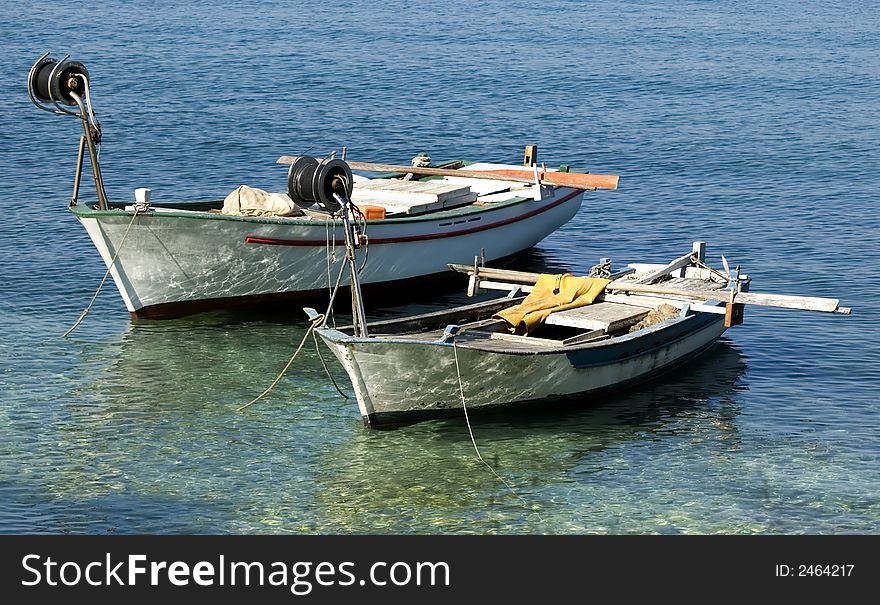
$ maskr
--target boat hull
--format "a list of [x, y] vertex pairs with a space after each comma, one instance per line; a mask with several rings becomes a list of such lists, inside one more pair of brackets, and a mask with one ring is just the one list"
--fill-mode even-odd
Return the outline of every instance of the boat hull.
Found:
[[[161, 318], [178, 316], [200, 310], [271, 300], [283, 296], [325, 294], [335, 281], [345, 254], [341, 223], [337, 221], [230, 217], [212, 213], [154, 209], [152, 213], [133, 217], [125, 211], [97, 211], [80, 206], [70, 209], [85, 228], [102, 257], [131, 315], [137, 317]], [[372, 221], [367, 224], [369, 246], [359, 251], [359, 265], [367, 257], [361, 276], [361, 284], [380, 284], [446, 273], [448, 263], [469, 263], [482, 252], [489, 261], [511, 256], [533, 246], [573, 217], [582, 202], [583, 190], [560, 188], [540, 201], [521, 198], [495, 205], [473, 207], [418, 217]], [[343, 275], [342, 284], [347, 285], [347, 275]]]
[[610, 341], [547, 351], [493, 351], [446, 343], [375, 337], [367, 339], [352, 338], [336, 330], [317, 330], [344, 367], [352, 382], [364, 422], [370, 426], [407, 423], [434, 417], [457, 415], [463, 413], [462, 392], [469, 413], [512, 405], [559, 400], [571, 400], [586, 404], [599, 402], [592, 395], [647, 379], [686, 361], [712, 345], [725, 331], [723, 317], [715, 314], [697, 314], [671, 320]]

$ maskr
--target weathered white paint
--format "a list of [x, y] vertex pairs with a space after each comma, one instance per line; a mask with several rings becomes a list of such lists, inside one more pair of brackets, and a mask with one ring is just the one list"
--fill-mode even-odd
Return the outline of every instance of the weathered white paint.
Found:
[[[659, 348], [627, 358], [582, 368], [573, 367], [565, 351], [536, 354], [522, 354], [482, 350], [463, 344], [457, 347], [463, 388], [468, 409], [581, 394], [587, 398], [589, 393], [634, 380], [670, 365], [708, 346], [724, 332], [723, 318], [719, 317], [704, 328]], [[343, 365], [353, 384], [360, 411], [366, 422], [372, 414], [395, 413], [424, 413], [460, 410], [462, 406], [453, 348], [434, 343], [416, 342], [399, 339], [344, 340], [345, 336], [338, 331], [318, 331]], [[571, 349], [606, 347], [612, 342], [640, 338], [650, 331], [667, 329], [683, 319], [677, 318], [635, 333], [605, 341], [578, 346]]]
[[[342, 227], [327, 227], [324, 222], [305, 220], [254, 221], [239, 217], [219, 217], [201, 212], [175, 212], [173, 217], [157, 208], [155, 214], [138, 216], [125, 240], [111, 274], [130, 313], [158, 304], [327, 289], [334, 282], [344, 257], [344, 246], [338, 245], [326, 249], [322, 242], [343, 239]], [[573, 193], [572, 198], [536, 215], [486, 230], [449, 237], [369, 245], [369, 257], [360, 279], [364, 285], [446, 272], [448, 263], [470, 262], [484, 249], [487, 262], [514, 254], [533, 246], [573, 217], [581, 204], [583, 193], [572, 189], [559, 189], [554, 197], [538, 201], [529, 201], [483, 213], [452, 217], [447, 215], [424, 221], [391, 221], [368, 223], [367, 233], [371, 241], [436, 235], [513, 219], [557, 202], [560, 198]], [[120, 213], [78, 216], [106, 264], [110, 262], [130, 222], [130, 214]], [[321, 242], [321, 245], [297, 246], [245, 243], [247, 237]], [[359, 250], [359, 264], [365, 250]], [[331, 260], [328, 278], [328, 253]]]

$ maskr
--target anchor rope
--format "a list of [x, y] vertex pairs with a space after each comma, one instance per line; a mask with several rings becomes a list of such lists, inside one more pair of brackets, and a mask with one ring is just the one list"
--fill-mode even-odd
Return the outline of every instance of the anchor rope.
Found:
[[[333, 312], [333, 307], [336, 295], [339, 289], [341, 281], [342, 276], [345, 269], [345, 263], [343, 262], [340, 267], [337, 277], [336, 283], [331, 292], [326, 313], [325, 312], [324, 317], [334, 317], [334, 328], [335, 326], [335, 315]], [[323, 324], [326, 325], [326, 320]]]
[[328, 296], [332, 287], [331, 266], [330, 234], [330, 226], [328, 220], [325, 224], [325, 253], [327, 274], [328, 286]]
[[348, 400], [350, 398], [346, 393], [342, 391], [335, 379], [330, 372], [327, 366], [319, 347], [319, 343], [313, 330], [312, 335], [315, 345], [316, 352], [319, 358], [327, 376], [329, 378], [339, 394], [343, 396], [344, 399]]
[[97, 289], [88, 304], [74, 324], [62, 335], [62, 338], [67, 337], [84, 319], [89, 312], [108, 277], [121, 251], [126, 238], [138, 214], [138, 210], [135, 205], [132, 217], [116, 251], [110, 262], [106, 271]]
[[[236, 410], [240, 412], [246, 409], [261, 399], [272, 390], [290, 368], [298, 354], [303, 347], [310, 334], [321, 324], [326, 325], [326, 319], [332, 311], [335, 296], [340, 284], [345, 265], [342, 265], [337, 276], [337, 280], [330, 299], [327, 310], [325, 314], [318, 315], [312, 320], [309, 328], [305, 334], [301, 342], [285, 366], [278, 375], [266, 389], [251, 401]], [[333, 379], [328, 370], [327, 373]], [[322, 356], [321, 360], [323, 364]]]
[[[335, 221], [326, 221], [325, 224], [325, 251], [328, 286], [328, 297], [332, 297], [332, 293], [333, 287], [331, 269], [331, 257], [334, 264], [337, 260], [336, 253], [336, 245], [335, 240], [336, 226]], [[326, 317], [332, 319], [334, 327], [336, 327], [335, 318], [332, 308], [327, 311]], [[331, 241], [330, 224], [333, 223], [333, 232]]]
[[518, 492], [513, 488], [511, 484], [495, 471], [483, 458], [477, 445], [469, 418], [467, 408], [457, 350], [457, 345], [453, 338], [452, 344], [461, 399], [464, 415], [470, 438], [479, 461], [487, 467], [491, 473], [505, 485], [510, 491], [515, 496], [521, 501], [526, 508], [529, 508], [528, 504]]
[[[336, 327], [333, 306], [336, 294], [340, 286], [341, 280], [345, 265], [340, 268], [335, 285], [331, 287], [331, 248], [329, 221], [326, 225], [326, 251], [328, 286], [328, 290], [330, 294], [328, 308], [324, 315], [327, 318], [332, 318], [334, 327]], [[331, 373], [321, 352], [318, 339], [312, 330], [312, 335], [315, 345], [315, 349], [320, 361], [327, 376], [339, 394], [346, 400], [351, 399], [340, 387]], [[362, 218], [362, 232], [366, 234], [366, 217], [356, 206], [352, 206], [357, 214]], [[336, 222], [333, 221], [332, 257], [336, 260], [335, 251], [335, 242]], [[367, 257], [366, 254], [360, 270], [362, 270], [366, 264]]]
[[324, 315], [320, 315], [313, 319], [309, 328], [306, 332], [301, 342], [287, 363], [278, 375], [266, 389], [256, 397], [246, 404], [238, 408], [237, 411], [240, 412], [246, 409], [261, 399], [273, 389], [291, 366], [308, 338], [320, 321], [324, 319]]

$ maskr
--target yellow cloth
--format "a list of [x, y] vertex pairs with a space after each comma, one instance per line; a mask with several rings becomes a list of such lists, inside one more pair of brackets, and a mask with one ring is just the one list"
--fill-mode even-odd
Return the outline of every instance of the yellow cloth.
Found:
[[523, 302], [497, 313], [493, 317], [505, 320], [513, 333], [528, 334], [540, 325], [553, 312], [590, 305], [611, 281], [607, 279], [577, 277], [570, 274], [541, 274], [532, 291]]

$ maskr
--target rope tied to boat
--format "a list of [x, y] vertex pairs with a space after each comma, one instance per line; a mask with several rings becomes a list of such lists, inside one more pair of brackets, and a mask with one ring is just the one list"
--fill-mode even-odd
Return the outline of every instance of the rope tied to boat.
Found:
[[332, 375], [320, 350], [318, 339], [314, 331], [312, 331], [312, 335], [315, 345], [316, 352], [321, 362], [323, 369], [337, 391], [345, 400], [351, 399], [340, 387]]
[[[325, 232], [326, 236], [325, 243], [325, 250], [328, 290], [328, 297], [332, 298], [333, 286], [331, 271], [331, 265], [335, 265], [337, 261], [336, 250], [336, 225], [335, 221], [325, 221]], [[332, 307], [328, 309], [326, 317], [332, 319], [334, 327], [336, 328], [335, 317]], [[331, 237], [330, 226], [332, 222], [333, 227], [332, 238]]]
[[84, 319], [89, 312], [108, 277], [121, 251], [126, 238], [130, 231], [137, 216], [139, 211], [136, 205], [133, 210], [132, 218], [128, 225], [118, 246], [99, 285], [88, 304], [74, 324], [62, 335], [62, 338], [67, 337]]
[[512, 485], [494, 470], [483, 458], [477, 445], [469, 418], [468, 414], [461, 373], [455, 338], [451, 335], [451, 342], [453, 350], [462, 406], [467, 427], [473, 447], [480, 462], [488, 468], [491, 473], [507, 487], [509, 491], [523, 503], [524, 507], [529, 508], [528, 504], [512, 486]]
[[602, 258], [598, 264], [592, 266], [589, 277], [610, 278], [612, 274], [612, 263], [610, 258]]
[[[332, 312], [335, 298], [340, 286], [341, 280], [344, 270], [344, 264], [340, 269], [338, 273], [336, 282], [333, 288], [326, 312], [322, 314], [317, 315], [311, 319], [310, 325], [301, 342], [283, 369], [267, 388], [251, 401], [236, 410], [240, 412], [246, 409], [261, 399], [272, 390], [290, 368], [298, 354], [303, 347], [310, 334], [314, 336], [314, 331], [318, 326], [322, 327], [326, 326], [326, 320]], [[347, 399], [349, 398], [340, 388], [333, 377], [330, 373], [318, 348], [318, 343], [315, 337], [316, 350], [328, 376], [340, 394]]]
[[[411, 161], [411, 165], [416, 168], [427, 168], [431, 166], [431, 159], [426, 152], [421, 152], [421, 153], [413, 157]], [[415, 175], [412, 173], [408, 173], [404, 175], [403, 180], [408, 181], [413, 179]]]
[[266, 389], [256, 397], [249, 402], [238, 408], [237, 411], [240, 412], [246, 409], [261, 399], [271, 391], [286, 373], [293, 363], [299, 353], [302, 349], [309, 336], [318, 325], [323, 321], [325, 316], [321, 314], [312, 319], [310, 326], [306, 332], [301, 342], [287, 363], [278, 375]]

